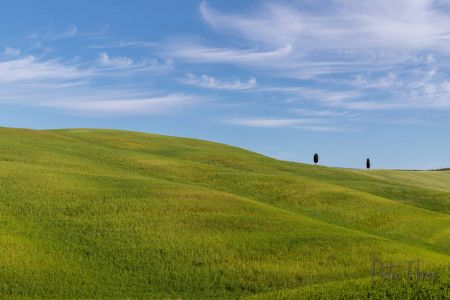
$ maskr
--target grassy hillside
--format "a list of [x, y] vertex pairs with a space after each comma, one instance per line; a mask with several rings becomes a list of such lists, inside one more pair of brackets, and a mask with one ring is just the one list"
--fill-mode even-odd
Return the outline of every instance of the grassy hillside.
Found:
[[433, 189], [446, 192], [450, 192], [450, 170], [436, 171], [404, 171], [398, 172], [379, 170], [381, 171], [376, 171], [370, 172], [370, 175], [376, 178], [386, 179], [397, 183], [404, 184], [426, 188]]
[[[377, 291], [376, 297], [389, 296], [390, 291], [398, 291], [398, 297], [422, 292], [440, 296], [449, 294], [447, 267], [450, 263], [450, 172], [360, 171], [329, 168], [280, 161], [230, 146], [202, 141], [111, 130], [68, 130], [38, 131], [0, 128], [0, 297], [107, 298], [233, 298], [246, 296], [260, 298], [309, 298], [313, 295], [335, 298]], [[419, 259], [423, 269], [436, 271], [437, 279], [410, 282], [378, 280], [374, 286], [370, 273], [372, 256], [385, 262], [400, 263]]]

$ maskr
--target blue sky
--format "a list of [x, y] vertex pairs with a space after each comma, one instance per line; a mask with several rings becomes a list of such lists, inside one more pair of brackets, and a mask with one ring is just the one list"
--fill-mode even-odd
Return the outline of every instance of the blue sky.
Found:
[[43, 129], [81, 127], [114, 128], [205, 139], [239, 146], [277, 158], [310, 163], [315, 152], [320, 154], [322, 164], [333, 166], [364, 167], [366, 158], [370, 157], [374, 168], [430, 169], [450, 166], [450, 0], [354, 1], [350, 0], [234, 1], [137, 1], [36, 1], [4, 0], [0, 13], [0, 126]]

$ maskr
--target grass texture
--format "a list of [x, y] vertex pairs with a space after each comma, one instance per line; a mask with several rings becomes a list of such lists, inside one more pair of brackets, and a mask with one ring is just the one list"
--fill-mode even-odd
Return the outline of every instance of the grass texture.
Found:
[[[449, 296], [450, 232], [450, 172], [373, 171], [330, 168], [280, 161], [241, 149], [211, 142], [123, 131], [83, 129], [42, 131], [0, 128], [0, 298], [149, 298], [180, 299], [230, 298], [275, 299], [337, 299], [360, 298], [437, 299]], [[389, 277], [395, 270], [373, 275], [371, 262], [374, 257], [386, 266], [405, 265], [409, 261], [420, 261], [420, 269], [433, 277], [421, 278], [416, 274], [393, 279]]]

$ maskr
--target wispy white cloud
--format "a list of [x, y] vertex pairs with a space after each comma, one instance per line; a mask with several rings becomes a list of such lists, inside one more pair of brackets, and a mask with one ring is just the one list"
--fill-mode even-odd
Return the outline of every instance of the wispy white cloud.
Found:
[[167, 94], [169, 95], [155, 96], [151, 96], [143, 98], [131, 98], [121, 97], [114, 99], [101, 98], [107, 95], [100, 95], [100, 98], [82, 97], [72, 97], [63, 101], [46, 101], [38, 105], [42, 106], [60, 109], [62, 109], [66, 111], [84, 114], [95, 115], [109, 115], [140, 114], [149, 115], [173, 113], [175, 111], [190, 106], [201, 101], [201, 98], [182, 94]]
[[[283, 119], [261, 118], [241, 118], [237, 119], [230, 119], [225, 122], [231, 124], [247, 126], [254, 127], [269, 127], [273, 128], [284, 127], [289, 127], [301, 125], [310, 125], [311, 120], [296, 119]], [[315, 121], [312, 123], [316, 123]]]
[[[128, 77], [136, 70], [147, 70], [158, 67], [147, 62], [143, 63], [137, 62], [130, 59], [104, 56], [102, 63], [81, 64], [79, 59], [70, 60], [37, 58], [33, 56], [0, 58], [0, 103], [37, 107], [46, 107], [73, 113], [100, 116], [131, 114], [145, 114], [149, 115], [173, 113], [198, 103], [202, 101], [202, 97], [181, 93], [156, 90], [137, 84], [126, 85], [118, 84], [115, 77]], [[114, 77], [114, 84], [108, 84], [108, 78]]]
[[40, 60], [33, 56], [27, 56], [25, 57], [21, 57], [5, 60], [0, 60], [0, 82], [27, 81], [35, 80], [40, 81], [56, 80], [57, 81], [72, 79], [79, 79], [87, 76], [92, 75], [92, 70], [86, 69], [82, 69], [75, 65], [67, 65], [56, 59], [50, 60]]
[[[242, 13], [223, 12], [213, 8], [205, 1], [200, 4], [199, 11], [206, 24], [225, 37], [233, 36], [226, 47], [212, 47], [190, 41], [180, 40], [165, 44], [166, 54], [185, 62], [210, 64], [215, 63], [230, 64], [275, 78], [288, 78], [302, 81], [295, 87], [265, 87], [259, 83], [257, 91], [290, 94], [289, 103], [308, 100], [320, 103], [324, 106], [353, 110], [430, 108], [450, 108], [450, 92], [447, 88], [450, 66], [444, 62], [450, 58], [449, 44], [450, 40], [450, 6], [446, 1], [426, 0], [379, 0], [366, 2], [347, 0], [327, 0], [326, 4], [307, 0], [299, 0], [286, 3], [265, 1], [259, 8]], [[420, 77], [433, 70], [437, 75]]]
[[361, 89], [384, 89], [393, 87], [396, 84], [397, 76], [395, 73], [391, 72], [375, 78], [372, 76], [370, 77], [364, 74], [356, 74], [353, 79], [349, 80], [347, 83]]
[[88, 46], [87, 48], [92, 49], [104, 49], [125, 48], [157, 48], [160, 44], [155, 42], [143, 41], [138, 40], [136, 41], [120, 41], [103, 43], [99, 43]]
[[254, 13], [242, 14], [228, 14], [220, 12], [210, 7], [206, 1], [200, 5], [200, 12], [205, 21], [217, 30], [229, 32], [236, 34], [247, 40], [272, 46], [289, 44], [298, 49], [341, 49], [352, 50], [361, 49], [388, 48], [421, 49], [432, 47], [447, 52], [450, 35], [447, 29], [450, 21], [450, 14], [441, 8], [443, 1], [438, 2], [434, 0], [401, 0], [393, 1], [387, 0], [365, 1], [329, 0], [324, 6], [324, 2], [313, 4], [309, 1], [299, 1], [295, 4], [282, 4], [278, 2], [267, 2]]
[[281, 118], [235, 118], [225, 120], [224, 123], [228, 124], [248, 127], [267, 128], [295, 128], [304, 130], [317, 131], [331, 131], [342, 130], [336, 126], [332, 126], [328, 124], [324, 124], [323, 120], [319, 119], [303, 119]]
[[73, 25], [71, 25], [68, 29], [62, 32], [58, 33], [53, 36], [53, 38], [63, 38], [72, 37], [78, 34], [78, 30], [77, 26]]
[[103, 68], [110, 69], [122, 69], [122, 71], [127, 70], [131, 72], [149, 71], [158, 72], [164, 72], [169, 71], [173, 69], [173, 62], [170, 60], [166, 60], [162, 61], [155, 59], [148, 59], [136, 61], [129, 57], [125, 56], [111, 56], [106, 52], [100, 53], [97, 61], [99, 66]]
[[104, 52], [100, 53], [98, 61], [101, 66], [110, 67], [122, 68], [126, 68], [132, 66], [134, 62], [131, 58], [127, 57], [121, 56], [110, 57], [107, 52]]
[[51, 24], [47, 26], [47, 27], [39, 29], [33, 30], [31, 34], [27, 36], [27, 38], [32, 39], [36, 39], [55, 40], [64, 39], [74, 37], [78, 34], [78, 30], [77, 26], [73, 25], [73, 24], [64, 30], [60, 31], [55, 30], [54, 26]]
[[2, 54], [4, 56], [10, 56], [8, 57], [15, 56], [19, 56], [21, 54], [21, 50], [16, 48], [9, 47], [5, 47], [5, 48]]
[[422, 119], [406, 118], [400, 118], [396, 119], [387, 121], [387, 123], [400, 125], [409, 126], [414, 125], [423, 124], [426, 122]]
[[308, 117], [329, 118], [345, 117], [354, 116], [354, 115], [347, 111], [327, 110], [329, 109], [319, 110], [315, 110], [300, 108], [296, 108], [291, 110], [293, 112], [300, 115]]
[[177, 42], [173, 42], [165, 46], [165, 53], [170, 56], [191, 62], [214, 63], [235, 63], [254, 64], [266, 60], [270, 60], [284, 57], [292, 51], [292, 46], [288, 45], [269, 50], [263, 50], [255, 48], [252, 49], [222, 48], [209, 47], [193, 43], [187, 44], [181, 44]]
[[354, 101], [359, 98], [363, 95], [360, 91], [356, 90], [345, 90], [329, 89], [325, 89], [310, 87], [304, 87], [274, 86], [270, 86], [266, 87], [261, 87], [260, 91], [264, 92], [279, 93], [283, 93], [288, 94], [291, 96], [284, 102], [289, 103], [301, 103], [306, 101], [310, 101], [322, 104], [326, 106], [338, 107], [352, 101]]
[[181, 83], [194, 86], [211, 89], [236, 90], [245, 90], [255, 88], [257, 85], [256, 79], [253, 77], [245, 81], [241, 81], [240, 79], [237, 79], [229, 81], [225, 81], [212, 76], [206, 75], [197, 76], [191, 73], [189, 73], [186, 77], [181, 80]]

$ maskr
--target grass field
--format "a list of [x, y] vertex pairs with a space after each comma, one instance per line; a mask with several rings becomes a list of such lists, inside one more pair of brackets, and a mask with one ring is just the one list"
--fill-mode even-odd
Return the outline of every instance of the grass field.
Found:
[[[335, 299], [361, 298], [438, 299], [450, 296], [450, 172], [375, 171], [338, 169], [280, 161], [234, 147], [203, 141], [112, 130], [62, 130], [40, 131], [0, 128], [0, 298], [197, 298], [308, 299], [316, 297]], [[419, 260], [421, 269], [433, 277], [391, 279], [371, 275], [371, 261], [374, 257], [382, 262], [405, 265], [411, 260]]]

